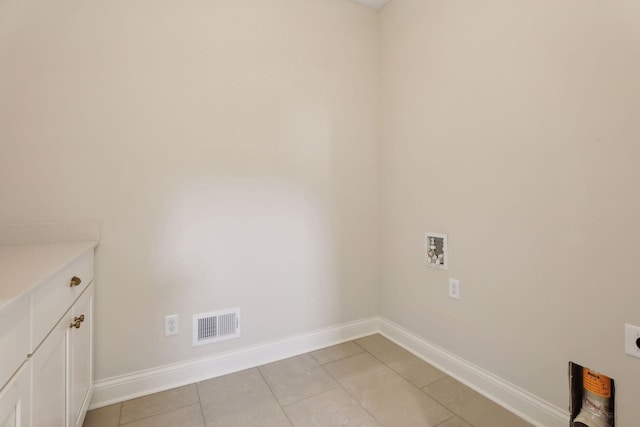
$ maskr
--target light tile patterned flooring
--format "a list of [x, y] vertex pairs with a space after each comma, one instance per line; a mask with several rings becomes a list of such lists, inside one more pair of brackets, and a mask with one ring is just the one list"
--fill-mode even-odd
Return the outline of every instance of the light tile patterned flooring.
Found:
[[84, 427], [213, 427], [348, 426], [375, 426], [402, 427], [406, 426], [441, 427], [526, 427], [528, 423], [428, 364], [378, 334], [247, 370], [162, 392], [91, 411], [87, 415]]

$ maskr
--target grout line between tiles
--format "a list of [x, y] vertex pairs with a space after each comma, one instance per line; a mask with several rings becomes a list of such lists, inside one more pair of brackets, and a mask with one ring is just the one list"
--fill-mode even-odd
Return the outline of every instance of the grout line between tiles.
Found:
[[[422, 387], [419, 387], [410, 382], [409, 380], [400, 373], [395, 370], [385, 362], [372, 353], [363, 347], [359, 346], [367, 353], [386, 367], [396, 374], [401, 378], [405, 380], [407, 384], [414, 388], [435, 402], [435, 403], [454, 415], [448, 418], [442, 422], [444, 422], [448, 420], [454, 416], [457, 416], [462, 419], [458, 414], [443, 404], [438, 400], [423, 390], [430, 385], [449, 377], [447, 374], [447, 376], [432, 382]], [[394, 343], [394, 345], [398, 345]], [[463, 421], [467, 422], [466, 420]]]
[[449, 378], [453, 378], [448, 375], [444, 377], [436, 380], [422, 387], [419, 388], [424, 391], [427, 387], [434, 385], [437, 383]]
[[[418, 389], [424, 392], [422, 389], [439, 381], [450, 376], [445, 374], [447, 376], [435, 380], [422, 386], [418, 386], [414, 384], [407, 378], [398, 371], [378, 357], [374, 354], [370, 352], [366, 349], [364, 347], [360, 346], [363, 350], [382, 363], [394, 372]], [[434, 367], [434, 366], [423, 360], [419, 359], [422, 362], [431, 366], [435, 369], [438, 369]], [[408, 354], [415, 357], [416, 356], [408, 352]], [[401, 350], [403, 348], [398, 346]], [[393, 343], [393, 344], [397, 346], [397, 344]], [[365, 338], [367, 337], [362, 337]]]
[[460, 415], [459, 414], [455, 414], [455, 416], [462, 420], [464, 422], [468, 424], [469, 426], [474, 427], [474, 426], [471, 422], [464, 418]]
[[[432, 385], [445, 379], [450, 377], [446, 376], [448, 377], [442, 378], [440, 379], [420, 389], [420, 390], [428, 396], [432, 398], [433, 400], [452, 413], [454, 416], [459, 418], [466, 423], [470, 425], [468, 426], [474, 427], [473, 424], [452, 409], [450, 408], [439, 400], [434, 396], [431, 395], [424, 390], [425, 389], [430, 385]], [[447, 421], [446, 419], [443, 423]]]
[[183, 409], [191, 407], [196, 405], [196, 403], [193, 403], [193, 404], [185, 406], [181, 406], [181, 407], [166, 411], [155, 414], [137, 419], [123, 424], [119, 424], [119, 426], [125, 427], [135, 423], [137, 423], [143, 420], [159, 416], [164, 415]]
[[[366, 412], [378, 425], [384, 427], [380, 420], [379, 420], [362, 405], [361, 402], [352, 395], [327, 369], [325, 369], [324, 365], [320, 365], [325, 371], [339, 386], [341, 388]], [[343, 360], [363, 353], [356, 353], [358, 354], [348, 356], [338, 360]], [[363, 349], [365, 352], [367, 351]], [[363, 347], [358, 346], [361, 348]], [[331, 363], [333, 362], [328, 362]]]
[[[124, 406], [124, 403], [142, 398], [156, 394], [160, 394], [174, 389], [171, 389], [164, 392], [153, 393], [150, 395], [142, 396], [138, 398], [128, 400], [121, 403], [121, 413], [119, 419], [119, 426], [125, 426], [132, 423], [159, 415], [166, 414], [176, 410], [192, 406], [196, 403], [194, 403], [180, 406], [169, 410], [165, 410], [157, 413], [132, 420], [126, 423], [121, 423], [121, 417]], [[195, 386], [197, 392], [197, 383], [192, 383], [183, 386], [177, 387], [175, 389], [180, 388], [184, 388], [188, 387], [192, 385]], [[200, 403], [198, 394], [198, 404]]]
[[293, 427], [293, 423], [289, 416], [284, 409], [283, 405], [282, 405], [278, 399], [269, 383], [266, 379], [266, 378], [260, 369], [260, 366], [259, 366], [255, 368], [258, 372], [269, 389], [274, 399], [279, 406], [281, 410], [284, 414], [291, 426]]
[[[370, 352], [366, 349], [364, 347], [360, 346], [366, 352], [370, 354], [373, 358], [377, 360], [404, 379], [415, 388], [431, 397], [428, 393], [426, 393], [423, 389], [444, 379], [450, 376], [445, 374], [447, 376], [435, 380], [422, 386], [418, 386], [414, 384], [406, 377], [392, 367], [374, 354]], [[434, 366], [425, 361], [422, 360], [420, 361], [433, 367]], [[401, 349], [403, 349], [396, 344], [392, 343], [397, 346]], [[412, 353], [408, 352], [410, 355]]]
[[200, 394], [198, 383], [197, 381], [195, 384], [198, 397], [198, 402], [200, 406], [200, 410], [202, 418], [203, 424], [204, 425], [206, 426], [206, 422]]
[[314, 357], [312, 353], [306, 353], [308, 354], [319, 364], [321, 365], [320, 361], [317, 360], [315, 356]]
[[[305, 355], [309, 355], [311, 358], [317, 365], [320, 368], [333, 380], [337, 387], [333, 387], [328, 390], [324, 390], [288, 403], [287, 404], [283, 404], [278, 401], [278, 402], [282, 408], [305, 400], [333, 390], [335, 388], [340, 388], [341, 386], [326, 370], [322, 364], [315, 359], [311, 353], [305, 353], [299, 356]], [[337, 359], [340, 360], [342, 359]], [[265, 380], [266, 382], [266, 377]]]
[[123, 409], [123, 402], [120, 402], [119, 405], [120, 405], [120, 409], [118, 417], [118, 421], [117, 423], [119, 427], [121, 424], [120, 420], [121, 421]]
[[[348, 358], [349, 357], [359, 354], [366, 351], [354, 341], [347, 341], [336, 345], [335, 346], [341, 345], [349, 343], [352, 343], [356, 345], [361, 351], [353, 354], [346, 355], [334, 360], [330, 360], [326, 362], [322, 363], [313, 355], [313, 353], [318, 351], [325, 350], [323, 349], [315, 350], [315, 351], [307, 353], [313, 357], [319, 365], [323, 366], [329, 363], [331, 363]], [[327, 347], [327, 348], [334, 347], [334, 346], [329, 346], [331, 347]]]
[[434, 427], [438, 427], [443, 425], [443, 424], [456, 417], [458, 415], [453, 414], [452, 416], [446, 419], [434, 426]]
[[331, 389], [320, 391], [302, 398], [285, 404], [280, 404], [282, 403], [278, 402], [282, 408], [298, 403], [303, 401], [320, 395], [341, 387], [339, 383], [338, 384], [336, 380], [336, 387], [332, 387]]

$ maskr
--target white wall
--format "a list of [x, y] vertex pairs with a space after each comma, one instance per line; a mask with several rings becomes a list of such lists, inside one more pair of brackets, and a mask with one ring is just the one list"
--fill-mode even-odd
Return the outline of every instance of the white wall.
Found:
[[[640, 324], [640, 265], [638, 258], [640, 203], [638, 185], [640, 178], [640, 4], [636, 1], [509, 1], [393, 0], [380, 12], [382, 179], [382, 315], [427, 339], [564, 409], [568, 407], [567, 361], [572, 360], [612, 376], [617, 382], [618, 426], [633, 426], [639, 418], [640, 360], [624, 355], [623, 323]], [[449, 233], [449, 272], [435, 270], [422, 266], [423, 233], [429, 231]], [[447, 277], [461, 279], [462, 299], [458, 302], [447, 297]]]
[[[374, 10], [343, 0], [96, 1], [4, 0], [0, 4], [0, 222], [101, 220], [102, 236], [97, 258], [96, 379], [101, 379], [301, 333], [378, 314], [378, 166], [375, 116], [377, 105], [377, 18]], [[191, 314], [236, 306], [242, 307], [242, 339], [196, 348], [191, 348]], [[182, 334], [164, 338], [164, 315], [180, 314]]]
[[[638, 113], [640, 106], [640, 6], [634, 1], [491, 1], [394, 0], [379, 13], [345, 0], [137, 1], [6, 0], [0, 4], [0, 222], [100, 219], [103, 228], [97, 263], [97, 379], [104, 378], [267, 341], [379, 313], [427, 339], [561, 407], [567, 407], [567, 362], [572, 359], [617, 379], [619, 426], [633, 425], [640, 413], [633, 405], [640, 392], [640, 362], [623, 354], [622, 324], [640, 324], [637, 247], [640, 236]], [[243, 308], [243, 338], [194, 350], [190, 345], [189, 318], [192, 313], [234, 306]], [[421, 265], [424, 231], [450, 233], [450, 271], [434, 271]], [[178, 337], [163, 337], [163, 315], [179, 312], [183, 331]], [[462, 301], [446, 298], [447, 277], [462, 280]], [[382, 215], [382, 245], [379, 241], [379, 211]]]

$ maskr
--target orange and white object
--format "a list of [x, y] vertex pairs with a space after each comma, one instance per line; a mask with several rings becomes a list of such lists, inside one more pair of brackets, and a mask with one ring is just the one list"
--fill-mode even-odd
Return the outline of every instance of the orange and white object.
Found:
[[613, 415], [612, 406], [612, 380], [608, 377], [589, 369], [583, 368], [583, 390], [582, 407], [579, 413], [573, 422], [573, 427], [611, 427]]

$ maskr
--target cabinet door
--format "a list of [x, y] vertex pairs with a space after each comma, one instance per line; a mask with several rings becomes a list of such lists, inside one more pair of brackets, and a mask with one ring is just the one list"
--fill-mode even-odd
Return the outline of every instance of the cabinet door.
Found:
[[53, 329], [34, 354], [31, 361], [33, 370], [32, 411], [32, 421], [34, 427], [59, 427], [66, 426], [66, 369], [67, 337], [70, 330], [70, 315], [66, 314]]
[[0, 392], [0, 427], [31, 427], [30, 416], [30, 398], [31, 368], [30, 361], [27, 361], [10, 381]]
[[79, 328], [70, 328], [69, 341], [69, 427], [81, 427], [84, 419], [91, 395], [92, 379], [92, 351], [93, 307], [93, 283], [84, 292], [72, 308], [73, 316], [72, 322], [78, 322]]

